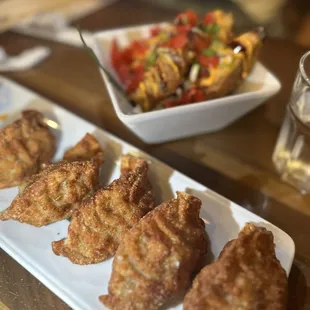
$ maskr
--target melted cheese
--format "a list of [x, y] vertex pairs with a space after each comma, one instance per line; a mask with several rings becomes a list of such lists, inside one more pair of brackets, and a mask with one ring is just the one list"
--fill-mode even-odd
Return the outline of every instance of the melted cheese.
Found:
[[209, 71], [210, 75], [208, 77], [202, 78], [199, 82], [200, 86], [204, 86], [205, 87], [209, 86], [214, 83], [215, 79], [216, 81], [217, 70], [214, 68], [210, 68]]
[[146, 97], [146, 88], [143, 82], [142, 81], [139, 85], [138, 90], [137, 88], [136, 95], [138, 97], [142, 97], [140, 98]]
[[166, 63], [170, 66], [172, 70], [178, 74], [179, 72], [179, 70], [177, 66], [173, 61], [170, 56], [166, 54], [162, 54], [162, 57], [164, 57], [166, 61]]
[[158, 92], [159, 92], [159, 88], [158, 84], [154, 79], [154, 75], [151, 75], [149, 79], [147, 81], [147, 87], [150, 88], [151, 92], [153, 96], [157, 96]]

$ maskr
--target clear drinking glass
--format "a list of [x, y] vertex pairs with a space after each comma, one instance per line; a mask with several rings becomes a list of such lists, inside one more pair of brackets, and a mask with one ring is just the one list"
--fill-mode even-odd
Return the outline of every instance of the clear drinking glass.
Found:
[[284, 181], [294, 186], [299, 189], [301, 193], [305, 194], [310, 192], [310, 51], [308, 51], [300, 60], [298, 72], [295, 80], [291, 97], [287, 109], [284, 121], [282, 125], [278, 139], [273, 154], [272, 159], [275, 166]]

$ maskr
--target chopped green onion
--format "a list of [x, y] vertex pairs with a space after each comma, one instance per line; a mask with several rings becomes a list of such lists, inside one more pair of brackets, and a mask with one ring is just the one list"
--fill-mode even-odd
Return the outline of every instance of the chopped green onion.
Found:
[[148, 68], [154, 64], [156, 60], [157, 56], [156, 52], [154, 51], [153, 51], [148, 58], [146, 62], [146, 63], [145, 67]]
[[220, 28], [221, 27], [217, 24], [213, 24], [211, 29], [211, 33], [213, 34], [217, 34]]
[[159, 35], [160, 37], [160, 41], [164, 43], [168, 41], [169, 38], [168, 37], [167, 33], [163, 31], [162, 32], [161, 31]]
[[218, 40], [214, 40], [211, 45], [211, 48], [215, 50], [217, 50], [223, 48], [224, 46], [223, 42], [222, 42]]
[[215, 50], [211, 48], [206, 48], [208, 49], [204, 49], [202, 52], [202, 54], [208, 57], [213, 56], [215, 56], [217, 54]]
[[200, 28], [203, 32], [208, 32], [208, 26], [204, 25], [201, 25]]
[[188, 17], [186, 15], [182, 15], [181, 20], [183, 24], [187, 24], [188, 22]]
[[200, 69], [200, 65], [196, 63], [195, 65], [194, 63], [191, 67], [189, 75], [189, 80], [193, 83], [197, 81], [195, 80], [197, 80]]
[[166, 53], [170, 51], [171, 50], [167, 47], [159, 47], [157, 48], [157, 52], [158, 54], [162, 53]]
[[220, 63], [218, 67], [221, 68], [227, 68], [232, 66], [232, 63]]
[[205, 26], [204, 24], [202, 27], [203, 31], [207, 32], [208, 33], [214, 37], [216, 36], [220, 28], [221, 27], [217, 24], [212, 24]]

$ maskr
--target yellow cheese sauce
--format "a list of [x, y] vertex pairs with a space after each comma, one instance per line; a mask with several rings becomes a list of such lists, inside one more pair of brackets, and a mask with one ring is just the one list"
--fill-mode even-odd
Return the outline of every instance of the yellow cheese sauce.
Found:
[[172, 70], [178, 74], [179, 73], [179, 69], [178, 68], [173, 61], [169, 55], [165, 54], [161, 54], [161, 55], [165, 60], [169, 66], [170, 66]]

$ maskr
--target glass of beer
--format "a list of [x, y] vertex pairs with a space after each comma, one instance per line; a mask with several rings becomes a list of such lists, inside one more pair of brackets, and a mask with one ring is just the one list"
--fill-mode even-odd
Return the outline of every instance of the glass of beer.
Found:
[[310, 193], [310, 51], [308, 51], [300, 60], [298, 72], [295, 80], [291, 97], [287, 107], [285, 118], [281, 128], [273, 154], [272, 159], [275, 166], [281, 176], [282, 180], [292, 185], [298, 189], [304, 194]]

